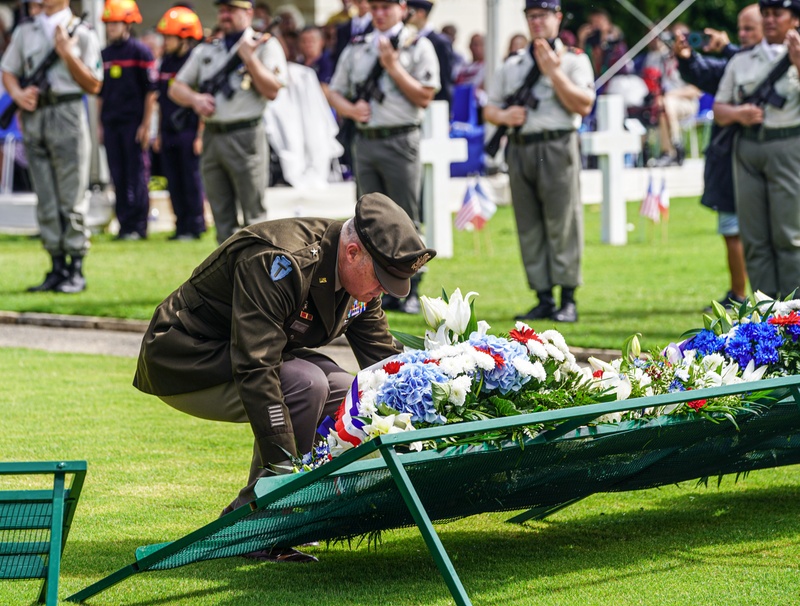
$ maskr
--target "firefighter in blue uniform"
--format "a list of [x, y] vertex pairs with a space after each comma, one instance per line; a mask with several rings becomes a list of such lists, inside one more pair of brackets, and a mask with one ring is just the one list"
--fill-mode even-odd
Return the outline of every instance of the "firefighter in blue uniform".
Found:
[[146, 238], [149, 209], [148, 174], [149, 170], [146, 152], [149, 145], [149, 127], [156, 96], [155, 63], [152, 53], [145, 45], [131, 36], [132, 23], [142, 23], [142, 18], [135, 0], [107, 0], [102, 18], [106, 26], [108, 45], [102, 52], [104, 72], [104, 82], [100, 97], [101, 107], [102, 140], [105, 145], [109, 168], [116, 193], [116, 213], [120, 226], [117, 238], [121, 240], [137, 240]]
[[176, 6], [168, 10], [158, 23], [156, 30], [164, 36], [164, 52], [159, 69], [158, 86], [158, 99], [160, 110], [159, 130], [154, 143], [154, 151], [161, 153], [163, 171], [167, 179], [171, 202], [176, 219], [176, 230], [171, 240], [197, 240], [206, 229], [204, 214], [204, 197], [200, 172], [199, 157], [202, 152], [202, 125], [196, 113], [191, 112], [182, 129], [178, 131], [172, 121], [172, 116], [179, 107], [167, 95], [168, 88], [177, 73], [186, 61], [196, 42], [204, 38], [200, 18], [190, 9], [184, 6]]

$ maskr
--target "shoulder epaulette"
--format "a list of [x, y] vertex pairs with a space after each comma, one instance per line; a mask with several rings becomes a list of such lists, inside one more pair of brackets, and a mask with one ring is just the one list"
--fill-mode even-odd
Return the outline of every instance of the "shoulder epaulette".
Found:
[[578, 47], [570, 46], [568, 47], [567, 48], [568, 52], [578, 55], [580, 55], [585, 54], [584, 50]]

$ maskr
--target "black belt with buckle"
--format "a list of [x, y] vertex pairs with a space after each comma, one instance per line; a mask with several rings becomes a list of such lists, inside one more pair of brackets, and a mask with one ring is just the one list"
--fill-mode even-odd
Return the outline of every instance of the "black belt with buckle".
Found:
[[800, 125], [795, 126], [779, 128], [749, 127], [743, 128], [740, 135], [746, 140], [762, 142], [778, 140], [800, 136]]
[[357, 133], [360, 137], [371, 140], [380, 140], [385, 139], [402, 134], [409, 133], [419, 129], [419, 125], [415, 125], [410, 125], [393, 127], [384, 127], [363, 129], [359, 129]]
[[512, 133], [508, 135], [509, 142], [518, 145], [525, 145], [535, 143], [558, 140], [576, 131], [570, 130], [551, 130], [525, 134], [517, 133]]
[[47, 93], [39, 95], [37, 104], [37, 108], [47, 107], [80, 100], [84, 97], [82, 93], [76, 93], [57, 95], [49, 91]]
[[224, 123], [209, 122], [205, 124], [205, 130], [212, 134], [224, 134], [255, 127], [261, 122], [262, 117], [240, 121]]

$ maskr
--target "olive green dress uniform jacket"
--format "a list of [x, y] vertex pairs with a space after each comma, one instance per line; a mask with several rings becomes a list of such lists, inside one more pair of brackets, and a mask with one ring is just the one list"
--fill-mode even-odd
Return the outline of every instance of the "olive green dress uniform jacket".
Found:
[[[263, 461], [285, 458], [284, 450], [295, 454], [295, 443], [290, 417], [284, 401], [279, 376], [281, 363], [292, 356], [303, 357], [304, 348], [317, 348], [344, 334], [362, 368], [397, 353], [379, 299], [359, 303], [343, 289], [335, 292], [338, 245], [343, 221], [306, 218], [257, 223], [238, 232], [199, 266], [190, 278], [158, 306], [142, 343], [134, 385], [142, 391], [159, 396], [185, 394], [235, 380]], [[275, 418], [275, 403], [281, 406], [283, 418]]]

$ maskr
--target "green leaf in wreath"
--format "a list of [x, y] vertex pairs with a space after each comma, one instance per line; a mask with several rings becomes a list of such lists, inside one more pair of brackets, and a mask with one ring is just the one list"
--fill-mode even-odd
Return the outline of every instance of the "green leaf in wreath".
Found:
[[425, 349], [425, 343], [424, 338], [408, 334], [400, 331], [390, 330], [390, 332], [395, 339], [405, 346], [412, 349], [421, 350]]

